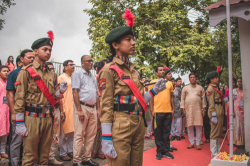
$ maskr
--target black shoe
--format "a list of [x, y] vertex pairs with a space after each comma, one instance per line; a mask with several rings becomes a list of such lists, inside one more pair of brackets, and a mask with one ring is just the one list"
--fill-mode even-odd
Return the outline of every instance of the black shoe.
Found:
[[173, 147], [169, 148], [176, 151], [177, 151], [177, 148]]
[[99, 166], [99, 164], [94, 162], [90, 159], [90, 160], [83, 162], [82, 161], [83, 166], [85, 165], [92, 166]]
[[173, 149], [171, 148], [170, 147], [169, 152], [173, 152]]
[[81, 163], [83, 162], [78, 162], [80, 163], [73, 163], [73, 166], [85, 166]]
[[162, 155], [159, 151], [156, 156], [156, 159], [161, 160], [162, 156]]
[[185, 137], [183, 136], [181, 136], [181, 139], [185, 139]]
[[172, 136], [171, 139], [171, 141], [174, 141], [176, 137], [174, 136]]
[[182, 139], [178, 136], [176, 137], [177, 141], [180, 141]]
[[210, 139], [207, 139], [206, 138], [205, 143], [209, 143], [210, 141]]
[[174, 159], [174, 156], [168, 152], [166, 152], [164, 156], [170, 159]]

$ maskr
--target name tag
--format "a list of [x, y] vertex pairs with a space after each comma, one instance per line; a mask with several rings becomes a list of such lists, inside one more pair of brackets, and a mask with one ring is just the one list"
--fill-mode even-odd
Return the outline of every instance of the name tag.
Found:
[[243, 107], [244, 103], [243, 104], [243, 100], [240, 100], [239, 102], [239, 106]]
[[227, 102], [228, 100], [228, 98], [226, 96], [224, 99], [224, 102]]
[[5, 95], [3, 98], [3, 104], [7, 104], [7, 97]]

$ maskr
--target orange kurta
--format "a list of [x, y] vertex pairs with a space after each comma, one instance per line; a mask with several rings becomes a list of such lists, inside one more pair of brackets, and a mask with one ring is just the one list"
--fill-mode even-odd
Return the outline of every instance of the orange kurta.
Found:
[[68, 85], [68, 87], [65, 93], [64, 94], [64, 98], [62, 100], [63, 107], [63, 111], [65, 114], [65, 121], [63, 123], [63, 128], [64, 134], [65, 134], [69, 133], [74, 132], [74, 122], [73, 117], [74, 109], [73, 104], [74, 106], [73, 97], [71, 86], [71, 76], [70, 76], [65, 73], [64, 73], [58, 77], [58, 82], [61, 83], [62, 81], [66, 81]]

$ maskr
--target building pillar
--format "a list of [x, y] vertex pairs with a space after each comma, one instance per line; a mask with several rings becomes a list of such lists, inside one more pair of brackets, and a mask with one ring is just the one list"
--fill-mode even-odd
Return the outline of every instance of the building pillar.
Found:
[[238, 18], [239, 30], [240, 44], [241, 56], [242, 76], [243, 85], [244, 109], [245, 137], [245, 147], [246, 153], [250, 154], [250, 20], [248, 21], [244, 20], [246, 19]]

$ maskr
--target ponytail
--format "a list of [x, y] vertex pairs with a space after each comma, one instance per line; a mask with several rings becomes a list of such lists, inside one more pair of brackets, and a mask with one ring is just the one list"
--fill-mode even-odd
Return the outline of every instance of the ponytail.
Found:
[[111, 55], [106, 57], [108, 58], [107, 59], [111, 62], [112, 61], [114, 56], [116, 56], [116, 51], [113, 46], [112, 43], [114, 42], [119, 44], [121, 42], [121, 38], [120, 38], [115, 41], [109, 43]]

